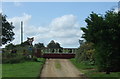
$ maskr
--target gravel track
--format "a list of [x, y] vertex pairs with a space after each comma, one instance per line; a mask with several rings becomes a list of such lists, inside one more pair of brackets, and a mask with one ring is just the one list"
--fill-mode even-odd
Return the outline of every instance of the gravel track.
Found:
[[[50, 77], [77, 77], [75, 78], [79, 77], [82, 77], [80, 76], [84, 74], [80, 72], [68, 59], [46, 59], [46, 62], [43, 68], [42, 72], [40, 76], [41, 78]], [[78, 78], [80, 79], [82, 78]]]

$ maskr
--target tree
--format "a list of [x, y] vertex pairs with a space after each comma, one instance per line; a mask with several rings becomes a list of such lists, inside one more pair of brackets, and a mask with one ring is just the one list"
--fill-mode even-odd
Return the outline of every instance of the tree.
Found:
[[81, 45], [78, 49], [76, 53], [76, 57], [75, 57], [77, 61], [77, 62], [88, 61], [93, 64], [94, 64], [94, 57], [95, 49], [93, 47], [93, 43], [85, 42], [82, 44]]
[[4, 15], [0, 14], [0, 18], [2, 18], [2, 33], [1, 37], [2, 39], [2, 43], [3, 45], [8, 43], [9, 42], [10, 42], [15, 39], [14, 38], [13, 35], [14, 37], [14, 32], [13, 31], [14, 27], [11, 22], [10, 24], [6, 19], [6, 15]]
[[11, 50], [15, 48], [15, 45], [11, 43], [7, 45], [4, 47], [8, 50]]
[[47, 46], [49, 48], [61, 48], [60, 44], [56, 42], [55, 43], [53, 39]]
[[44, 44], [42, 43], [38, 43], [33, 46], [36, 48], [45, 48]]
[[89, 17], [85, 20], [87, 24], [87, 26], [81, 28], [84, 33], [82, 37], [83, 38], [88, 42], [92, 42], [94, 44], [95, 52], [96, 50], [96, 55], [95, 60], [99, 70], [102, 71], [106, 71], [106, 73], [110, 72], [111, 71], [120, 71], [120, 62], [119, 64], [120, 56], [120, 43], [119, 45], [120, 41], [120, 12], [116, 13], [113, 11], [107, 11], [105, 15], [99, 15], [95, 13], [92, 12]]
[[59, 43], [57, 41], [55, 45], [56, 47], [57, 48], [61, 48]]
[[21, 43], [20, 46], [25, 46], [23, 47], [28, 46], [30, 45], [28, 41], [25, 41]]

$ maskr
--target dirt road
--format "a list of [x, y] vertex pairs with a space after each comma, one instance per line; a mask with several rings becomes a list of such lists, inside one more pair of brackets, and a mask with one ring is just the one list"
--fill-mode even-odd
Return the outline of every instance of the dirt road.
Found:
[[41, 77], [81, 77], [79, 76], [84, 74], [82, 73], [77, 69], [76, 70], [76, 66], [75, 68], [74, 65], [67, 59], [47, 59], [41, 74]]

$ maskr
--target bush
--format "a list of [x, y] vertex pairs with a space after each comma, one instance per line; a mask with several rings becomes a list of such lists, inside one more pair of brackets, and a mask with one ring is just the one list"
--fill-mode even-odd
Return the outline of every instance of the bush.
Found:
[[7, 48], [3, 48], [2, 51], [3, 51], [2, 56], [2, 63], [18, 63], [26, 61], [37, 61], [37, 58], [35, 57], [33, 58], [30, 58], [29, 55], [33, 55], [31, 56], [33, 57], [34, 51], [34, 50], [33, 48], [30, 52], [29, 48], [29, 44], [28, 46], [26, 42], [24, 46], [24, 44], [21, 45], [21, 44], [16, 45], [10, 44], [5, 47]]
[[19, 63], [25, 61], [25, 57], [21, 55], [16, 55], [18, 54], [14, 55], [15, 56], [11, 55], [11, 57], [2, 57], [2, 63], [4, 64], [5, 63], [9, 63], [13, 64], [14, 63]]
[[78, 63], [79, 62], [84, 61], [88, 61], [92, 63], [90, 64], [94, 64], [94, 54], [95, 50], [93, 48], [93, 44], [91, 43], [86, 42], [84, 43], [79, 47], [81, 48], [78, 48], [76, 55], [76, 57], [75, 57]]

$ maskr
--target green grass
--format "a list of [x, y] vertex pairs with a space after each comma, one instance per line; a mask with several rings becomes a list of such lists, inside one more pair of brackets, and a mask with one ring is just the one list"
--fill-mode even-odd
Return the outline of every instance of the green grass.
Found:
[[120, 72], [112, 72], [109, 74], [104, 73], [106, 72], [99, 72], [97, 71], [97, 67], [92, 65], [88, 64], [88, 62], [85, 62], [77, 63], [75, 59], [70, 59], [70, 60], [79, 70], [85, 74], [85, 76], [89, 77], [89, 79], [97, 79], [95, 78], [102, 79], [120, 79]]
[[38, 60], [41, 60], [41, 62], [37, 62], [29, 61], [23, 63], [13, 64], [3, 64], [2, 67], [2, 76], [5, 77], [38, 77], [40, 74], [40, 72], [45, 61], [45, 59], [42, 58]]
[[57, 69], [61, 69], [61, 65], [59, 61], [57, 61], [55, 62], [55, 66]]
[[2, 64], [0, 64], [0, 79], [2, 76]]
[[[2, 59], [2, 53], [0, 53], [0, 79], [2, 76], [2, 63], [1, 65]], [[1, 52], [1, 48], [0, 50]]]

